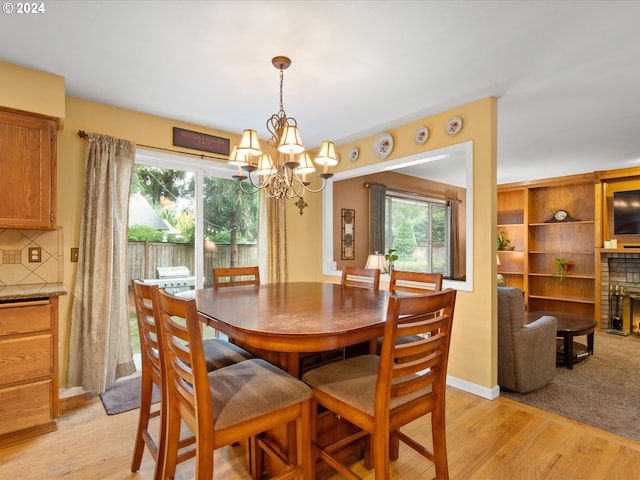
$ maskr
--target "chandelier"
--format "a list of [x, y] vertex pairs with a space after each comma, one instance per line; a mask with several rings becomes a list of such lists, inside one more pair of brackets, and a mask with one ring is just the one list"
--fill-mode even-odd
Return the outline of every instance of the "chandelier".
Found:
[[[324, 189], [327, 181], [333, 174], [328, 172], [328, 167], [337, 165], [338, 161], [333, 142], [323, 141], [318, 154], [315, 159], [316, 164], [323, 166], [323, 171], [317, 174], [322, 180], [322, 185], [316, 190], [309, 188], [311, 182], [307, 180], [307, 176], [316, 170], [302, 143], [296, 119], [286, 115], [283, 105], [283, 84], [284, 72], [291, 64], [291, 60], [283, 55], [272, 58], [272, 63], [280, 72], [280, 110], [266, 121], [266, 125], [271, 137], [267, 143], [275, 149], [275, 160], [261, 150], [256, 130], [244, 129], [240, 144], [233, 146], [228, 163], [237, 167], [237, 174], [232, 177], [237, 180], [242, 191], [246, 193], [255, 193], [262, 191], [270, 198], [301, 198], [305, 191], [316, 193]], [[249, 191], [242, 185], [244, 180], [249, 180], [254, 189]]]

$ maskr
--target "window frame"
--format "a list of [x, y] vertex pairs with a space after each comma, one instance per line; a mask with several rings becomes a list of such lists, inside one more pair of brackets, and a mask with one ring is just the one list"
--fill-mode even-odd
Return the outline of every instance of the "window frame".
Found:
[[226, 162], [189, 157], [177, 154], [136, 148], [135, 165], [144, 165], [157, 168], [187, 171], [195, 173], [194, 198], [195, 207], [194, 211], [196, 220], [194, 237], [194, 273], [196, 284], [195, 289], [203, 288], [205, 275], [203, 270], [204, 264], [204, 207], [202, 199], [204, 192], [204, 176], [212, 176], [230, 180], [234, 172], [233, 166], [229, 166]]
[[[385, 217], [388, 218], [385, 227], [385, 251], [393, 247], [393, 200], [408, 201], [424, 204], [428, 211], [429, 221], [429, 229], [427, 233], [429, 239], [428, 244], [429, 253], [426, 271], [430, 273], [442, 273], [445, 278], [451, 278], [451, 257], [450, 252], [451, 218], [449, 205], [447, 200], [413, 192], [408, 192], [392, 189], [388, 189], [385, 196]], [[445, 256], [445, 267], [444, 272], [433, 272], [433, 207], [445, 207], [445, 236], [444, 240]]]

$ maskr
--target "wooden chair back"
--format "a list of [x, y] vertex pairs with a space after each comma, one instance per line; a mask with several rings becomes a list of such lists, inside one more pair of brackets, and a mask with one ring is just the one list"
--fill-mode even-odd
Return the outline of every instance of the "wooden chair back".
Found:
[[160, 388], [161, 386], [162, 370], [161, 361], [159, 353], [160, 347], [154, 315], [154, 303], [153, 305], [154, 292], [158, 287], [154, 285], [147, 284], [140, 280], [133, 279], [132, 284], [137, 322], [139, 333], [141, 353], [142, 375], [144, 375], [146, 371], [155, 384]]
[[[207, 371], [197, 309], [195, 300], [171, 295], [161, 289], [156, 291], [157, 312], [156, 317], [159, 328], [164, 366], [166, 396], [168, 401], [167, 410], [166, 444], [162, 478], [174, 478], [177, 462], [181, 460], [178, 454], [180, 446], [180, 426], [183, 421], [196, 437], [196, 462], [195, 479], [212, 479], [214, 470], [214, 450], [257, 435], [272, 428], [294, 422], [297, 438], [296, 465], [290, 465], [274, 452], [274, 448], [266, 446], [265, 441], [256, 437], [251, 443], [251, 452], [246, 452], [252, 461], [252, 473], [262, 472], [261, 451], [272, 455], [287, 467], [286, 473], [272, 478], [311, 478], [310, 443], [310, 394], [302, 395], [299, 403], [285, 403], [278, 408], [256, 417], [246, 417], [246, 410], [252, 409], [245, 402], [248, 388], [238, 387], [239, 382], [251, 381], [254, 389], [260, 389], [260, 381], [255, 380], [258, 368], [251, 368], [255, 365], [269, 365], [261, 359], [251, 359], [222, 368], [208, 375]], [[225, 426], [219, 426], [214, 419], [225, 411], [228, 417], [235, 415], [242, 418]], [[267, 384], [275, 383], [282, 377], [263, 368]], [[259, 396], [269, 403], [275, 395], [274, 389], [268, 390], [266, 394]], [[300, 381], [280, 371], [301, 388], [306, 388]], [[288, 388], [280, 388], [286, 397]], [[237, 399], [240, 405], [233, 405]], [[214, 402], [218, 410], [214, 412]], [[255, 373], [246, 375], [247, 371]], [[220, 392], [213, 391], [219, 387]]]
[[[456, 290], [448, 289], [430, 294], [411, 296], [391, 296], [389, 303], [383, 339], [375, 397], [374, 430], [388, 428], [391, 433], [392, 452], [388, 451], [389, 439], [374, 439], [373, 456], [398, 457], [398, 439], [435, 463], [437, 478], [448, 478], [448, 470], [446, 449], [445, 416], [446, 378], [456, 294]], [[410, 422], [431, 412], [433, 444], [433, 452], [428, 451], [399, 430], [400, 426]], [[390, 407], [396, 402], [415, 394], [414, 399], [397, 408]], [[397, 342], [400, 337], [413, 339], [413, 341]]]
[[[445, 421], [445, 403], [446, 375], [456, 294], [456, 290], [448, 289], [443, 291], [419, 295], [392, 295], [389, 301], [380, 356], [364, 355], [325, 365], [306, 373], [303, 378], [312, 388], [315, 402], [320, 403], [334, 414], [357, 426], [360, 430], [330, 445], [314, 444], [314, 453], [348, 479], [360, 479], [335, 454], [351, 442], [370, 436], [365, 443], [365, 468], [375, 467], [375, 479], [389, 479], [389, 460], [398, 458], [400, 440], [435, 464], [436, 478], [448, 479]], [[400, 431], [401, 427], [431, 412], [432, 451]]]
[[[162, 460], [160, 447], [162, 441], [159, 435], [155, 438], [148, 430], [150, 419], [161, 415], [161, 406], [159, 410], [152, 411], [152, 398], [154, 386], [162, 392], [162, 370], [159, 340], [154, 315], [154, 309], [153, 298], [158, 287], [135, 279], [131, 282], [140, 340], [141, 356], [141, 390], [140, 409], [135, 443], [131, 466], [131, 471], [135, 472], [140, 469], [142, 457], [146, 446], [156, 462], [156, 475], [158, 474]], [[162, 432], [164, 428], [164, 417], [162, 417], [159, 431]]]
[[343, 268], [341, 282], [343, 286], [363, 288], [367, 288], [375, 290], [379, 290], [380, 276], [381, 273], [379, 269], [352, 267], [348, 266]]
[[443, 274], [439, 273], [411, 272], [397, 270], [393, 269], [391, 273], [389, 289], [392, 293], [403, 292], [421, 294], [428, 293], [431, 291], [442, 291]]
[[163, 352], [165, 354], [167, 391], [174, 398], [178, 400], [173, 409], [179, 409], [185, 422], [195, 434], [197, 430], [196, 407], [199, 416], [210, 419], [208, 424], [212, 425], [213, 419], [211, 403], [202, 401], [202, 405], [200, 409], [196, 395], [199, 391], [208, 391], [208, 384], [206, 378], [206, 370], [200, 325], [194, 300], [181, 298], [168, 294], [163, 290], [157, 290], [158, 310], [158, 321], [160, 326]]
[[255, 266], [250, 266], [248, 267], [233, 267], [223, 268], [221, 267], [213, 268], [213, 276], [214, 288], [218, 288], [238, 286], [249, 285], [260, 286], [260, 278], [259, 267]]

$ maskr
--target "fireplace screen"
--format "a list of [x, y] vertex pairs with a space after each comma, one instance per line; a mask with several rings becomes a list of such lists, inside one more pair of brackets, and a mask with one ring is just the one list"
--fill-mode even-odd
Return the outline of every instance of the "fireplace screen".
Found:
[[640, 296], [631, 295], [630, 298], [630, 327], [632, 335], [640, 336]]

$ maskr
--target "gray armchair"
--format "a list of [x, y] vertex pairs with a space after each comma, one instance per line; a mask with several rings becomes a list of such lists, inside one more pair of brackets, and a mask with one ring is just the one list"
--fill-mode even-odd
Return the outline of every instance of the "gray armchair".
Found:
[[533, 322], [526, 324], [527, 318], [522, 290], [511, 287], [498, 287], [498, 382], [500, 387], [517, 392], [524, 393], [540, 388], [550, 382], [555, 374], [556, 364], [556, 332], [557, 318], [550, 316], [542, 316]]

